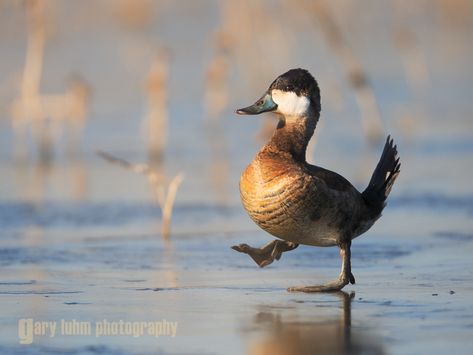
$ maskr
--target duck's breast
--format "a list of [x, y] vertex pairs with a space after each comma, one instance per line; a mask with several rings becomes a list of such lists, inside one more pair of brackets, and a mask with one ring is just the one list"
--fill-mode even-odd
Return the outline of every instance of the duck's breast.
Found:
[[314, 223], [314, 217], [317, 217], [315, 196], [317, 192], [314, 183], [313, 177], [303, 171], [305, 170], [296, 164], [274, 160], [261, 162], [256, 159], [243, 173], [240, 180], [240, 192], [243, 205], [254, 222], [264, 230], [277, 237], [288, 241], [311, 245], [327, 246], [336, 245], [336, 231], [328, 225], [328, 221], [319, 218], [318, 223]]

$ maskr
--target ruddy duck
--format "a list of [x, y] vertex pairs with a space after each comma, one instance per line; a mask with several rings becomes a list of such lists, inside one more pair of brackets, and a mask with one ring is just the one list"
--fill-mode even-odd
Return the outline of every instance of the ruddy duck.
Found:
[[338, 279], [325, 285], [292, 287], [288, 291], [317, 292], [338, 291], [349, 283], [354, 284], [355, 279], [351, 271], [351, 241], [368, 230], [381, 215], [385, 202], [400, 171], [400, 164], [396, 147], [388, 135], [380, 160], [374, 171], [367, 188], [361, 193], [347, 180], [339, 174], [320, 167], [308, 164], [306, 160], [306, 151], [308, 143], [313, 134], [320, 115], [320, 94], [317, 82], [306, 69], [292, 69], [276, 78], [264, 95], [255, 104], [235, 111], [241, 115], [254, 115], [266, 112], [275, 112], [280, 120], [271, 139], [259, 152], [243, 173], [240, 180], [240, 191], [242, 203], [252, 220], [264, 230], [278, 238], [260, 248], [253, 248], [246, 244], [232, 246], [234, 250], [247, 254], [262, 268], [281, 258], [282, 253], [297, 248], [299, 244], [315, 246], [339, 246], [342, 259], [342, 267]]

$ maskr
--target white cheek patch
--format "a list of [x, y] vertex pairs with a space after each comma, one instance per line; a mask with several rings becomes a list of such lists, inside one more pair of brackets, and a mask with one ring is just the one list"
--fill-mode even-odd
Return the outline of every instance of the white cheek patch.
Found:
[[275, 89], [271, 91], [272, 100], [278, 105], [277, 112], [278, 112], [284, 115], [293, 116], [299, 116], [304, 115], [307, 111], [310, 104], [310, 100], [305, 96], [299, 96], [293, 91], [288, 92]]

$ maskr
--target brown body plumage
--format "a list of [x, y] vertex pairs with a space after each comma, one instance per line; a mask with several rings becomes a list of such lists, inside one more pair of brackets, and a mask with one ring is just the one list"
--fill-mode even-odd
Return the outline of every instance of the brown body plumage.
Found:
[[233, 247], [235, 250], [249, 254], [260, 266], [266, 266], [274, 260], [278, 260], [283, 252], [294, 249], [300, 244], [316, 246], [339, 246], [343, 258], [342, 271], [337, 281], [321, 286], [292, 288], [297, 291], [332, 291], [340, 289], [349, 282], [354, 283], [350, 261], [350, 246], [352, 240], [368, 230], [381, 215], [386, 199], [399, 172], [399, 159], [393, 141], [388, 137], [383, 153], [366, 190], [361, 193], [346, 179], [334, 172], [307, 163], [305, 155], [308, 143], [312, 136], [319, 118], [320, 108], [320, 97], [317, 83], [307, 71], [300, 69], [294, 69], [282, 75], [275, 80], [266, 93], [256, 104], [236, 112], [242, 114], [256, 114], [268, 111], [278, 113], [279, 123], [272, 138], [260, 151], [243, 173], [240, 180], [240, 190], [243, 206], [255, 223], [267, 232], [280, 239], [272, 242], [262, 248], [252, 248], [245, 244]]
[[375, 211], [370, 211], [359, 192], [345, 179], [334, 172], [308, 164], [303, 160], [297, 160], [289, 152], [279, 150], [277, 146], [282, 134], [290, 134], [295, 139], [299, 138], [288, 132], [291, 128], [287, 127], [278, 128], [278, 132], [273, 138], [257, 155], [241, 176], [240, 183], [241, 198], [245, 209], [256, 224], [269, 233], [284, 240], [300, 244], [319, 246], [335, 246], [344, 241], [353, 239], [367, 230], [379, 216]]

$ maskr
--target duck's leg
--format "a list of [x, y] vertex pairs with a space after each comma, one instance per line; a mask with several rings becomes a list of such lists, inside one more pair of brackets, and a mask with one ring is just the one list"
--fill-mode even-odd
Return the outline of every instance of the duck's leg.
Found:
[[279, 260], [283, 252], [289, 251], [297, 248], [298, 244], [279, 240], [274, 240], [260, 248], [253, 248], [246, 244], [241, 244], [231, 247], [235, 250], [244, 253], [248, 254], [260, 267], [264, 267], [270, 264], [275, 260]]
[[351, 242], [340, 244], [340, 254], [342, 258], [342, 266], [340, 274], [337, 280], [335, 280], [324, 285], [310, 286], [306, 286], [292, 287], [288, 288], [288, 292], [333, 292], [341, 290], [345, 286], [349, 283], [355, 284], [355, 279], [351, 271]]

